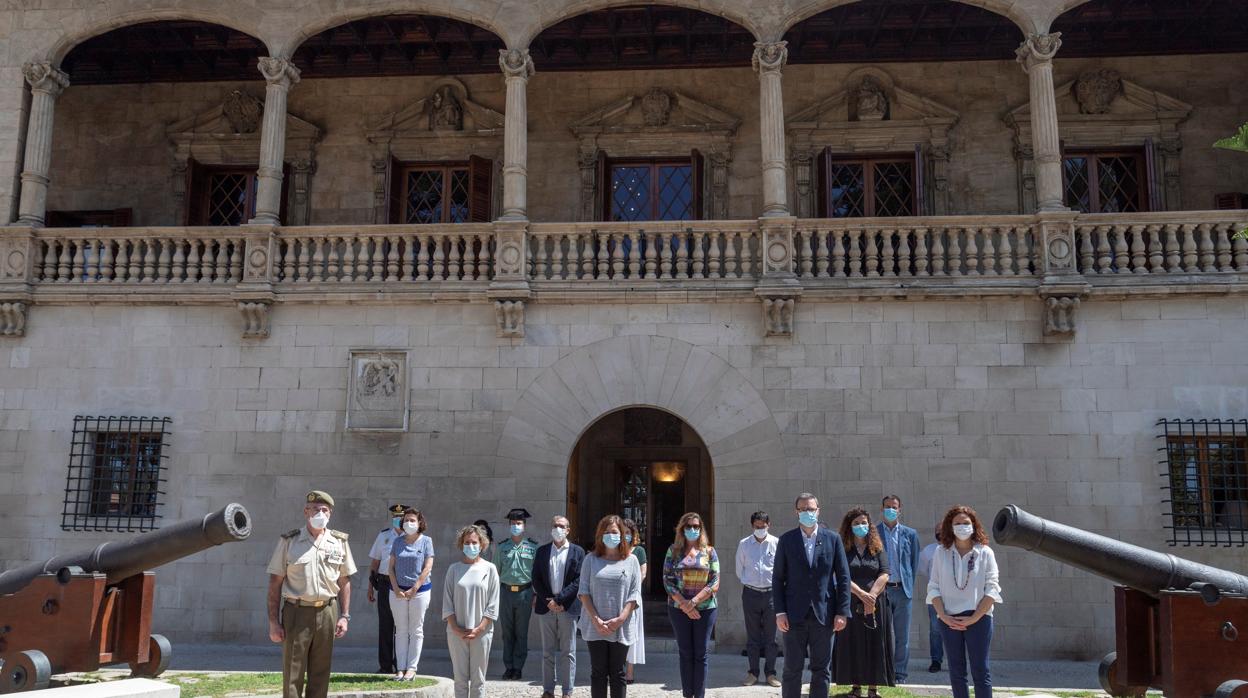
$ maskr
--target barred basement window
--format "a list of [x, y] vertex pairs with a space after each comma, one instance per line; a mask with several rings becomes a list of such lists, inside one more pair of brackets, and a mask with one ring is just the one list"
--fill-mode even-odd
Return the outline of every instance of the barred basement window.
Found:
[[137, 532], [154, 530], [161, 517], [157, 510], [164, 504], [159, 499], [165, 474], [170, 418], [140, 417], [105, 417], [79, 416], [75, 419], [62, 521], [62, 530]]
[[1165, 445], [1158, 450], [1166, 455], [1162, 462], [1170, 511], [1165, 514], [1169, 519], [1170, 545], [1248, 546], [1248, 420], [1160, 420], [1157, 425], [1164, 428]]

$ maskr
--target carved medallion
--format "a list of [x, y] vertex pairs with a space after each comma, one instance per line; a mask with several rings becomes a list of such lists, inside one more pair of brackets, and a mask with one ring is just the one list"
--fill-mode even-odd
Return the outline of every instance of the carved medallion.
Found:
[[641, 98], [641, 107], [643, 122], [647, 127], [658, 127], [666, 125], [670, 118], [673, 100], [669, 93], [659, 88], [653, 88]]
[[256, 132], [261, 122], [263, 115], [263, 102], [238, 90], [233, 90], [226, 98], [222, 106], [222, 113], [236, 134], [250, 134]]
[[1082, 74], [1078, 79], [1074, 87], [1075, 97], [1083, 114], [1104, 114], [1109, 112], [1113, 101], [1123, 90], [1121, 74], [1111, 69], [1100, 69]]

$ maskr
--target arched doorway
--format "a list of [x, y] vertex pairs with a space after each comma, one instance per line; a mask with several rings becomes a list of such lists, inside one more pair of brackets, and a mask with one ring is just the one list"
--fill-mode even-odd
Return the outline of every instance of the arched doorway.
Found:
[[713, 481], [711, 457], [702, 439], [689, 424], [669, 412], [649, 407], [631, 407], [608, 414], [594, 422], [579, 439], [571, 455], [567, 480], [569, 512], [576, 540], [588, 548], [593, 544], [594, 529], [601, 517], [614, 513], [637, 522], [650, 563], [643, 589], [647, 599], [663, 599], [662, 556], [673, 540], [675, 526], [684, 512], [695, 511], [705, 517], [704, 525], [713, 530]]

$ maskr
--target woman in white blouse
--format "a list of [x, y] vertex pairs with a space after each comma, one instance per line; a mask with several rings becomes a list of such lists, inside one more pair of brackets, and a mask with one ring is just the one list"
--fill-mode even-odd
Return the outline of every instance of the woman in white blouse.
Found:
[[496, 566], [481, 557], [481, 552], [491, 544], [482, 528], [473, 525], [462, 528], [457, 534], [456, 543], [462, 554], [461, 560], [450, 565], [444, 583], [442, 616], [447, 624], [449, 653], [452, 661], [456, 698], [482, 698], [494, 623], [498, 617], [500, 591], [499, 576]]
[[975, 689], [975, 698], [992, 698], [989, 651], [993, 630], [992, 610], [995, 603], [1002, 603], [997, 565], [985, 531], [973, 509], [959, 505], [950, 509], [945, 515], [940, 528], [939, 547], [933, 556], [927, 594], [927, 603], [933, 606], [940, 624], [940, 630], [949, 667], [951, 686], [954, 698], [968, 698], [967, 659]]

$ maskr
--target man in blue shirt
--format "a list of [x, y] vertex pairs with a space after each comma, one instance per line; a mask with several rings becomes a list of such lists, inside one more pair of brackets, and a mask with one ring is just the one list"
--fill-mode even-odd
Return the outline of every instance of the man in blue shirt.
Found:
[[887, 585], [886, 594], [891, 606], [894, 638], [894, 662], [896, 683], [901, 684], [906, 681], [909, 656], [909, 633], [915, 573], [920, 549], [917, 530], [900, 523], [901, 501], [897, 495], [891, 494], [882, 499], [882, 520], [877, 526], [887, 554], [892, 574]]

